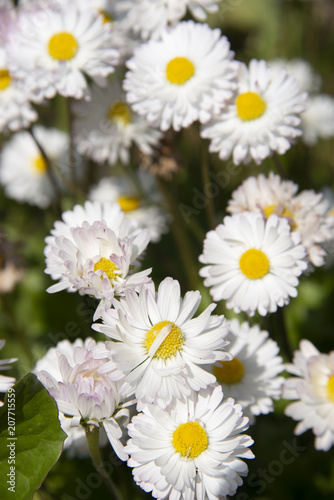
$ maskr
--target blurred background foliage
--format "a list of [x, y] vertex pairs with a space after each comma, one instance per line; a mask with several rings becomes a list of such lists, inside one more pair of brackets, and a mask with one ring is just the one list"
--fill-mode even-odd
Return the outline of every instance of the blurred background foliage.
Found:
[[[64, 292], [52, 295], [46, 294], [46, 288], [52, 284], [50, 278], [44, 274], [44, 240], [57, 217], [51, 209], [45, 211], [9, 200], [0, 193], [1, 231], [9, 240], [19, 242], [18, 252], [24, 259], [24, 278], [11, 293], [1, 295], [0, 338], [7, 339], [0, 358], [17, 357], [18, 361], [9, 373], [19, 378], [31, 370], [36, 362], [48, 349], [64, 338], [74, 341], [76, 337], [98, 336], [90, 328], [95, 305], [90, 298]], [[322, 79], [322, 91], [334, 96], [334, 2], [330, 0], [309, 1], [287, 0], [223, 0], [220, 13], [209, 17], [211, 27], [220, 27], [229, 40], [238, 60], [248, 63], [251, 58], [264, 59], [301, 57], [310, 62]], [[272, 170], [277, 173], [273, 159], [267, 158], [260, 167], [253, 164], [236, 168], [219, 160], [218, 156], [207, 154], [208, 143], [199, 140], [197, 125], [172, 136], [172, 143], [180, 171], [169, 180], [160, 182], [162, 190], [173, 206], [174, 224], [171, 232], [163, 236], [159, 243], [150, 245], [146, 253], [144, 267], [153, 267], [152, 276], [156, 283], [168, 275], [180, 280], [183, 292], [197, 287], [203, 294], [202, 309], [211, 301], [198, 275], [198, 256], [201, 252], [203, 238], [208, 228], [206, 208], [191, 212], [187, 225], [178, 207], [181, 203], [193, 209], [195, 195], [204, 192], [199, 158], [208, 162], [212, 172], [228, 172], [226, 185], [213, 200], [216, 214], [215, 223], [221, 222], [231, 192], [250, 175], [267, 174]], [[248, 462], [250, 474], [235, 496], [239, 500], [295, 500], [334, 499], [334, 451], [319, 452], [314, 449], [314, 437], [310, 431], [296, 439], [292, 433], [296, 423], [282, 414], [287, 402], [279, 401], [273, 414], [259, 417], [249, 432], [256, 441], [252, 448], [257, 458]], [[333, 309], [334, 299], [334, 274], [333, 261], [300, 280], [299, 296], [279, 313], [266, 318], [254, 317], [251, 321], [260, 323], [280, 345], [284, 358], [288, 360], [287, 352], [283, 350], [282, 335], [282, 320], [286, 323], [288, 338], [292, 349], [296, 349], [301, 338], [309, 338], [323, 353], [334, 349]], [[94, 473], [90, 460], [70, 459], [64, 453], [33, 500], [109, 499], [110, 495]], [[320, 140], [316, 147], [307, 147], [300, 141], [281, 159], [289, 179], [299, 184], [300, 189], [334, 190], [334, 141]], [[150, 498], [133, 484], [130, 468], [113, 458], [114, 477], [124, 491], [124, 499]], [[46, 125], [56, 125], [66, 130], [67, 124], [63, 99], [57, 98], [41, 111], [41, 122]], [[295, 450], [286, 455], [294, 458], [289, 464], [281, 463], [282, 452], [289, 445]], [[231, 311], [226, 311], [223, 304], [218, 304], [217, 311], [231, 318]], [[103, 450], [108, 461], [112, 450], [108, 446]], [[70, 208], [74, 202], [68, 197], [64, 205]], [[98, 178], [101, 174], [99, 170], [92, 172], [92, 178]]]

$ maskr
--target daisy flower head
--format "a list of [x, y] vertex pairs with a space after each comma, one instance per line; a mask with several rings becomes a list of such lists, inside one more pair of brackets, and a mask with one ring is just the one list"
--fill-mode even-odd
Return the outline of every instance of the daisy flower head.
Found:
[[[69, 436], [69, 442], [65, 446], [73, 445], [83, 437], [82, 430], [92, 425], [96, 427], [104, 429], [115, 452], [121, 460], [126, 460], [127, 456], [120, 441], [123, 431], [117, 420], [121, 417], [128, 417], [128, 411], [122, 407], [125, 401], [119, 396], [120, 383], [112, 381], [107, 371], [101, 376], [98, 370], [108, 362], [108, 358], [94, 359], [94, 352], [95, 347], [103, 348], [103, 344], [99, 345], [91, 338], [87, 338], [84, 343], [79, 339], [73, 344], [62, 342], [36, 366], [35, 372], [41, 382], [56, 401], [62, 422], [66, 429], [76, 428], [79, 432]], [[70, 421], [70, 427], [66, 423]]]
[[212, 29], [206, 24], [202, 24], [186, 21], [178, 24], [175, 28], [163, 31], [159, 40], [151, 40], [135, 49], [133, 57], [126, 62], [128, 68], [123, 85], [126, 92], [126, 98], [135, 112], [145, 117], [152, 125], [160, 127], [164, 131], [171, 127], [177, 131], [197, 120], [203, 123], [208, 121], [213, 113], [217, 113], [225, 106], [225, 102], [230, 99], [235, 88], [235, 78], [238, 65], [233, 59], [234, 54], [230, 49], [230, 45], [226, 37], [222, 36], [220, 29]]
[[[7, 133], [10, 131], [16, 131], [29, 126], [33, 122], [37, 119], [37, 113], [33, 108], [29, 99], [29, 93], [25, 91], [21, 88], [18, 80], [14, 78], [8, 67], [8, 57], [6, 51], [3, 47], [0, 47], [0, 133]], [[0, 19], [1, 17], [1, 10], [0, 12]]]
[[211, 0], [180, 0], [176, 2], [175, 0], [157, 0], [153, 2], [149, 0], [115, 0], [114, 5], [115, 10], [121, 17], [121, 24], [128, 30], [140, 35], [143, 39], [154, 38], [158, 38], [162, 30], [169, 26], [175, 26], [185, 15], [188, 8], [192, 14], [198, 21], [204, 21], [207, 16], [207, 12], [213, 13], [218, 11], [217, 1]]
[[334, 443], [334, 350], [327, 354], [320, 353], [318, 349], [308, 340], [302, 340], [299, 345], [299, 350], [295, 352], [292, 364], [288, 364], [286, 367], [287, 372], [293, 376], [287, 379], [283, 387], [282, 398], [290, 400], [294, 400], [294, 402], [288, 405], [285, 410], [285, 414], [294, 420], [299, 422], [295, 429], [295, 435], [300, 435], [311, 428], [315, 436], [315, 448], [318, 450], [328, 451]]
[[320, 94], [308, 98], [306, 111], [302, 114], [302, 121], [301, 125], [303, 130], [303, 142], [309, 146], [316, 145], [319, 139], [329, 139], [334, 137], [334, 97], [326, 94]]
[[216, 500], [226, 498], [226, 495], [234, 495], [237, 489], [242, 483], [241, 477], [248, 475], [248, 468], [243, 459], [255, 458], [249, 447], [254, 441], [243, 433], [248, 427], [248, 418], [243, 416], [241, 407], [231, 397], [225, 400], [220, 386], [215, 386], [192, 394], [186, 401], [176, 401], [172, 408], [164, 410], [154, 405], [145, 405], [140, 413], [134, 417], [128, 427], [130, 438], [125, 449], [130, 456], [127, 464], [133, 468], [134, 481], [147, 492], [151, 492], [154, 498], [180, 500]]
[[228, 326], [224, 316], [210, 315], [216, 304], [211, 304], [197, 318], [193, 317], [200, 304], [201, 296], [198, 291], [189, 291], [182, 300], [179, 282], [167, 277], [160, 284], [156, 293], [153, 282], [143, 287], [138, 294], [132, 290], [127, 291], [124, 298], [114, 302], [114, 309], [107, 310], [102, 315], [103, 324], [93, 324], [94, 329], [110, 337], [113, 341], [107, 343], [112, 366], [115, 370], [115, 376], [127, 382], [134, 391], [137, 399], [142, 403], [154, 403], [163, 408], [172, 403], [174, 399], [184, 400], [189, 397], [192, 391], [198, 391], [217, 381], [215, 376], [201, 367], [219, 360], [230, 359], [230, 355], [223, 350], [226, 345], [224, 338], [228, 331]]
[[[136, 288], [149, 280], [148, 275], [152, 269], [135, 272], [135, 268], [139, 266], [138, 259], [145, 249], [149, 241], [149, 235], [148, 231], [136, 229], [129, 219], [125, 219], [118, 204], [103, 204], [86, 202], [85, 207], [75, 206], [73, 210], [62, 215], [65, 222], [58, 221], [50, 236], [46, 238], [45, 254], [46, 258], [46, 273], [59, 282], [46, 289], [51, 294], [65, 289], [69, 292], [77, 291], [82, 295], [87, 294], [94, 297], [100, 301], [94, 316], [94, 320], [98, 318], [102, 310], [111, 306], [115, 296], [122, 295], [127, 288]], [[93, 221], [94, 217], [99, 211], [101, 216]], [[79, 221], [87, 214], [89, 220]]]
[[[114, 67], [118, 60], [119, 53], [112, 45], [112, 29], [110, 23], [103, 23], [102, 17], [90, 10], [81, 10], [76, 6], [67, 4], [63, 9], [51, 9], [45, 12], [37, 7], [33, 9], [23, 10], [18, 16], [16, 24], [9, 36], [8, 49], [11, 69], [14, 76], [21, 79], [23, 87], [33, 92], [36, 99], [52, 98], [58, 93], [66, 97], [73, 97], [77, 99], [89, 99], [89, 90], [86, 77], [90, 78], [99, 85], [105, 85], [106, 77], [114, 71]], [[37, 23], [40, 13], [42, 21]]]
[[[15, 378], [6, 376], [4, 375], [0, 375], [0, 392], [7, 392], [15, 383]], [[8, 370], [11, 368], [9, 365], [14, 362], [17, 361], [17, 358], [13, 358], [9, 359], [4, 359], [0, 360], [0, 370]], [[5, 339], [0, 339], [0, 350], [4, 347], [5, 343]], [[0, 405], [1, 407], [1, 403], [0, 401]]]
[[169, 214], [167, 214], [161, 206], [161, 202], [154, 177], [148, 171], [138, 171], [138, 178], [142, 191], [139, 192], [138, 187], [134, 185], [129, 178], [123, 177], [110, 177], [102, 178], [97, 185], [93, 186], [89, 194], [89, 199], [102, 202], [106, 201], [117, 202], [127, 217], [137, 223], [138, 227], [149, 231], [150, 235], [150, 242], [154, 243], [160, 241], [162, 234], [168, 231]]
[[74, 122], [74, 141], [77, 149], [80, 154], [91, 158], [99, 164], [106, 162], [112, 165], [120, 161], [124, 164], [128, 164], [130, 160], [130, 150], [134, 144], [143, 154], [148, 155], [152, 154], [153, 148], [157, 146], [162, 136], [161, 131], [153, 127], [143, 118], [133, 112], [125, 100], [125, 96], [118, 81], [114, 80], [106, 88], [102, 89], [97, 86], [92, 86], [90, 102], [80, 101], [73, 102]]
[[291, 181], [283, 180], [279, 176], [270, 172], [267, 178], [262, 174], [256, 177], [249, 177], [232, 193], [232, 197], [228, 204], [227, 211], [233, 214], [249, 211], [254, 212], [261, 212], [266, 219], [273, 213], [288, 221], [292, 232], [298, 233], [301, 238], [301, 242], [306, 248], [310, 262], [315, 266], [322, 266], [325, 262], [326, 252], [323, 246], [332, 239], [333, 219], [327, 217], [329, 203], [324, 197], [322, 193], [317, 193], [312, 190], [305, 190], [298, 193], [298, 185]]
[[[51, 205], [54, 197], [54, 189], [47, 170], [47, 164], [36, 143], [29, 132], [21, 131], [13, 135], [9, 141], [4, 145], [0, 158], [0, 182], [4, 189], [6, 196], [21, 202], [26, 202], [44, 209]], [[65, 133], [56, 129], [47, 129], [41, 126], [34, 126], [33, 132], [37, 140], [43, 148], [48, 158], [57, 171], [66, 163], [66, 152], [68, 148], [68, 135]], [[58, 182], [57, 177], [54, 182]]]
[[282, 357], [278, 356], [279, 346], [274, 340], [270, 339], [267, 331], [261, 331], [259, 325], [250, 326], [248, 322], [240, 323], [235, 317], [231, 322], [230, 332], [225, 339], [230, 342], [227, 349], [233, 356], [231, 361], [218, 361], [212, 367], [212, 371], [221, 385], [224, 393], [224, 398], [231, 397], [242, 406], [244, 415], [248, 416], [252, 425], [255, 421], [255, 416], [262, 414], [268, 414], [274, 410], [273, 399], [278, 400], [281, 396], [281, 389], [285, 378], [277, 376], [284, 370]]
[[201, 137], [212, 140], [208, 149], [212, 152], [217, 152], [222, 160], [228, 160], [232, 154], [233, 162], [237, 165], [242, 163], [247, 164], [254, 160], [256, 164], [261, 164], [264, 159], [271, 156], [273, 152], [283, 155], [303, 132], [299, 129], [301, 121], [300, 115], [305, 109], [306, 93], [301, 91], [296, 80], [282, 69], [275, 75], [265, 61], [252, 59], [248, 67], [240, 62], [238, 80], [238, 90], [234, 100], [207, 124], [202, 128]]
[[307, 266], [305, 249], [300, 243], [300, 236], [296, 233], [290, 233], [290, 227], [288, 221], [273, 214], [266, 221], [260, 213], [245, 212], [243, 213], [225, 217], [223, 224], [218, 225], [216, 229], [208, 232], [204, 241], [203, 253], [198, 259], [205, 265], [200, 271], [200, 276], [204, 277], [204, 285], [210, 288], [210, 293], [215, 301], [226, 300], [226, 308], [233, 309], [237, 313], [244, 311], [250, 316], [254, 315], [257, 310], [261, 317], [289, 303], [290, 297], [297, 297], [298, 277]]

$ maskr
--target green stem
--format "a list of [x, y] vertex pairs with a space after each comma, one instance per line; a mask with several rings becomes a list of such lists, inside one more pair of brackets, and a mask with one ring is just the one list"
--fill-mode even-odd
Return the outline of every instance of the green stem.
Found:
[[86, 437], [89, 450], [92, 461], [94, 466], [97, 471], [101, 476], [105, 484], [111, 493], [115, 500], [122, 500], [120, 493], [114, 484], [110, 476], [106, 470], [104, 466], [99, 446], [99, 427], [94, 426], [86, 427]]
[[287, 175], [284, 167], [279, 157], [276, 152], [274, 152], [272, 157], [275, 164], [277, 170], [282, 179], [287, 179]]
[[[205, 186], [209, 187], [211, 182], [210, 177], [208, 157], [208, 151], [206, 143], [203, 141], [201, 141], [201, 168], [203, 189], [205, 193]], [[206, 215], [207, 215], [208, 229], [215, 229], [215, 213], [213, 199], [211, 196], [207, 196]]]
[[292, 349], [290, 345], [289, 339], [286, 327], [285, 318], [283, 308], [279, 307], [274, 317], [277, 319], [277, 328], [281, 337], [282, 347], [282, 348], [289, 360], [290, 362], [292, 359]]

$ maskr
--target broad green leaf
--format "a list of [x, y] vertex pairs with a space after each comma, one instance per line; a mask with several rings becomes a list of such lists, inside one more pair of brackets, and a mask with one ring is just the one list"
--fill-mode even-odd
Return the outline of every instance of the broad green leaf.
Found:
[[38, 489], [49, 471], [61, 455], [62, 445], [66, 435], [62, 430], [58, 418], [57, 405], [34, 374], [28, 374], [22, 379], [7, 393], [4, 406], [0, 408], [0, 500], [29, 500], [33, 497], [34, 491]]

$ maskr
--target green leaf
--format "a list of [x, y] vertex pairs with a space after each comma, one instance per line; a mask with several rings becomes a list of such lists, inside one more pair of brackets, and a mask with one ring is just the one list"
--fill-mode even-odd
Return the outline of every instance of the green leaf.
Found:
[[[17, 383], [7, 394], [4, 406], [0, 408], [0, 500], [31, 500], [35, 491], [40, 487], [46, 475], [58, 459], [62, 450], [62, 444], [67, 435], [61, 430], [56, 403], [34, 374], [28, 374]], [[13, 479], [12, 483], [8, 482]]]

